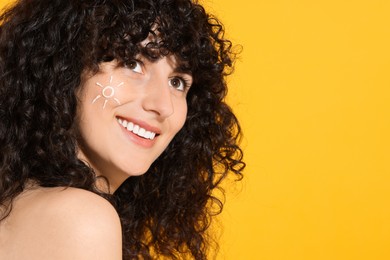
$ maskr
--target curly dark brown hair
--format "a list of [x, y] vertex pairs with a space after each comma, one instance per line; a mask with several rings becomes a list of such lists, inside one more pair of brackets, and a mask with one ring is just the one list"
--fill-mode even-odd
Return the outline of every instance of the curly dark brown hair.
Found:
[[[206, 259], [210, 242], [206, 231], [210, 224], [211, 217], [222, 210], [222, 199], [215, 196], [214, 191], [219, 190], [221, 181], [230, 173], [241, 179], [244, 166], [239, 141], [241, 134], [240, 126], [230, 107], [224, 101], [227, 91], [225, 77], [232, 72], [235, 55], [231, 41], [224, 38], [224, 28], [216, 18], [205, 12], [204, 8], [194, 0], [20, 0], [3, 12], [0, 19], [0, 206], [4, 209], [2, 219], [6, 218], [12, 208], [12, 200], [26, 188], [26, 183], [31, 180], [43, 187], [76, 187], [91, 191], [105, 197], [114, 205], [121, 219], [123, 235], [123, 259], [150, 259], [157, 255], [174, 259], [190, 256], [196, 259]], [[92, 169], [77, 157], [77, 125], [76, 114], [78, 102], [75, 94], [81, 84], [81, 73], [86, 70], [98, 72], [100, 62], [117, 59], [123, 65], [141, 53], [155, 60], [171, 53], [191, 72], [194, 82], [187, 96], [188, 112], [185, 125], [162, 154], [152, 165], [145, 175], [129, 178], [112, 194], [101, 192], [95, 185], [97, 177]], [[144, 47], [140, 43], [152, 34], [156, 40]]]

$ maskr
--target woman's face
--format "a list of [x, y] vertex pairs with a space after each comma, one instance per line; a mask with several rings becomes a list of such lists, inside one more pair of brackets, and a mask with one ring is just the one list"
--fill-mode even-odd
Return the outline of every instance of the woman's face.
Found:
[[79, 143], [79, 158], [87, 162], [95, 171], [99, 175], [105, 176], [109, 180], [111, 188], [115, 189], [129, 176], [143, 174], [164, 150], [176, 134], [182, 127], [185, 121], [187, 110], [186, 96], [189, 87], [192, 83], [192, 76], [178, 71], [175, 56], [166, 56], [155, 62], [150, 61], [142, 57], [138, 57], [126, 67], [118, 67], [116, 61], [101, 63], [99, 72], [95, 75], [87, 75], [78, 94], [79, 101], [78, 114], [78, 125], [80, 134]]

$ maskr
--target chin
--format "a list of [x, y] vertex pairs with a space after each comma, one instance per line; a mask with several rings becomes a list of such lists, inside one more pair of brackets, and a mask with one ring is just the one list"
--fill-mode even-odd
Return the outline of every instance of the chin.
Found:
[[136, 168], [132, 167], [128, 170], [126, 172], [128, 176], [139, 176], [144, 174], [149, 170], [150, 166], [148, 168], [144, 167]]
[[128, 173], [129, 176], [140, 176], [146, 173], [147, 171], [148, 170], [144, 171], [140, 171]]

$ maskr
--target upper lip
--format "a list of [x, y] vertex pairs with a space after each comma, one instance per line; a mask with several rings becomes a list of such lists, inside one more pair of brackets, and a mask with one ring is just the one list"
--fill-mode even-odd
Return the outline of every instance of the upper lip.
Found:
[[120, 116], [116, 116], [116, 118], [120, 119], [125, 120], [128, 122], [131, 122], [135, 124], [140, 126], [140, 127], [145, 129], [147, 131], [153, 132], [157, 134], [157, 135], [161, 134], [161, 130], [158, 127], [152, 126], [149, 124], [141, 120], [139, 120], [127, 117]]

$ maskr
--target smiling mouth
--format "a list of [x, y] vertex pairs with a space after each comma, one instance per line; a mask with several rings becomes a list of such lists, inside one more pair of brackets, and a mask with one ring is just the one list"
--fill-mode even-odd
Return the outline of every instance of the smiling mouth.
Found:
[[117, 118], [118, 123], [121, 125], [130, 132], [140, 137], [151, 140], [154, 140], [155, 137], [159, 135], [154, 132], [150, 131], [149, 131], [132, 122], [128, 122], [127, 120], [122, 120], [124, 119]]

